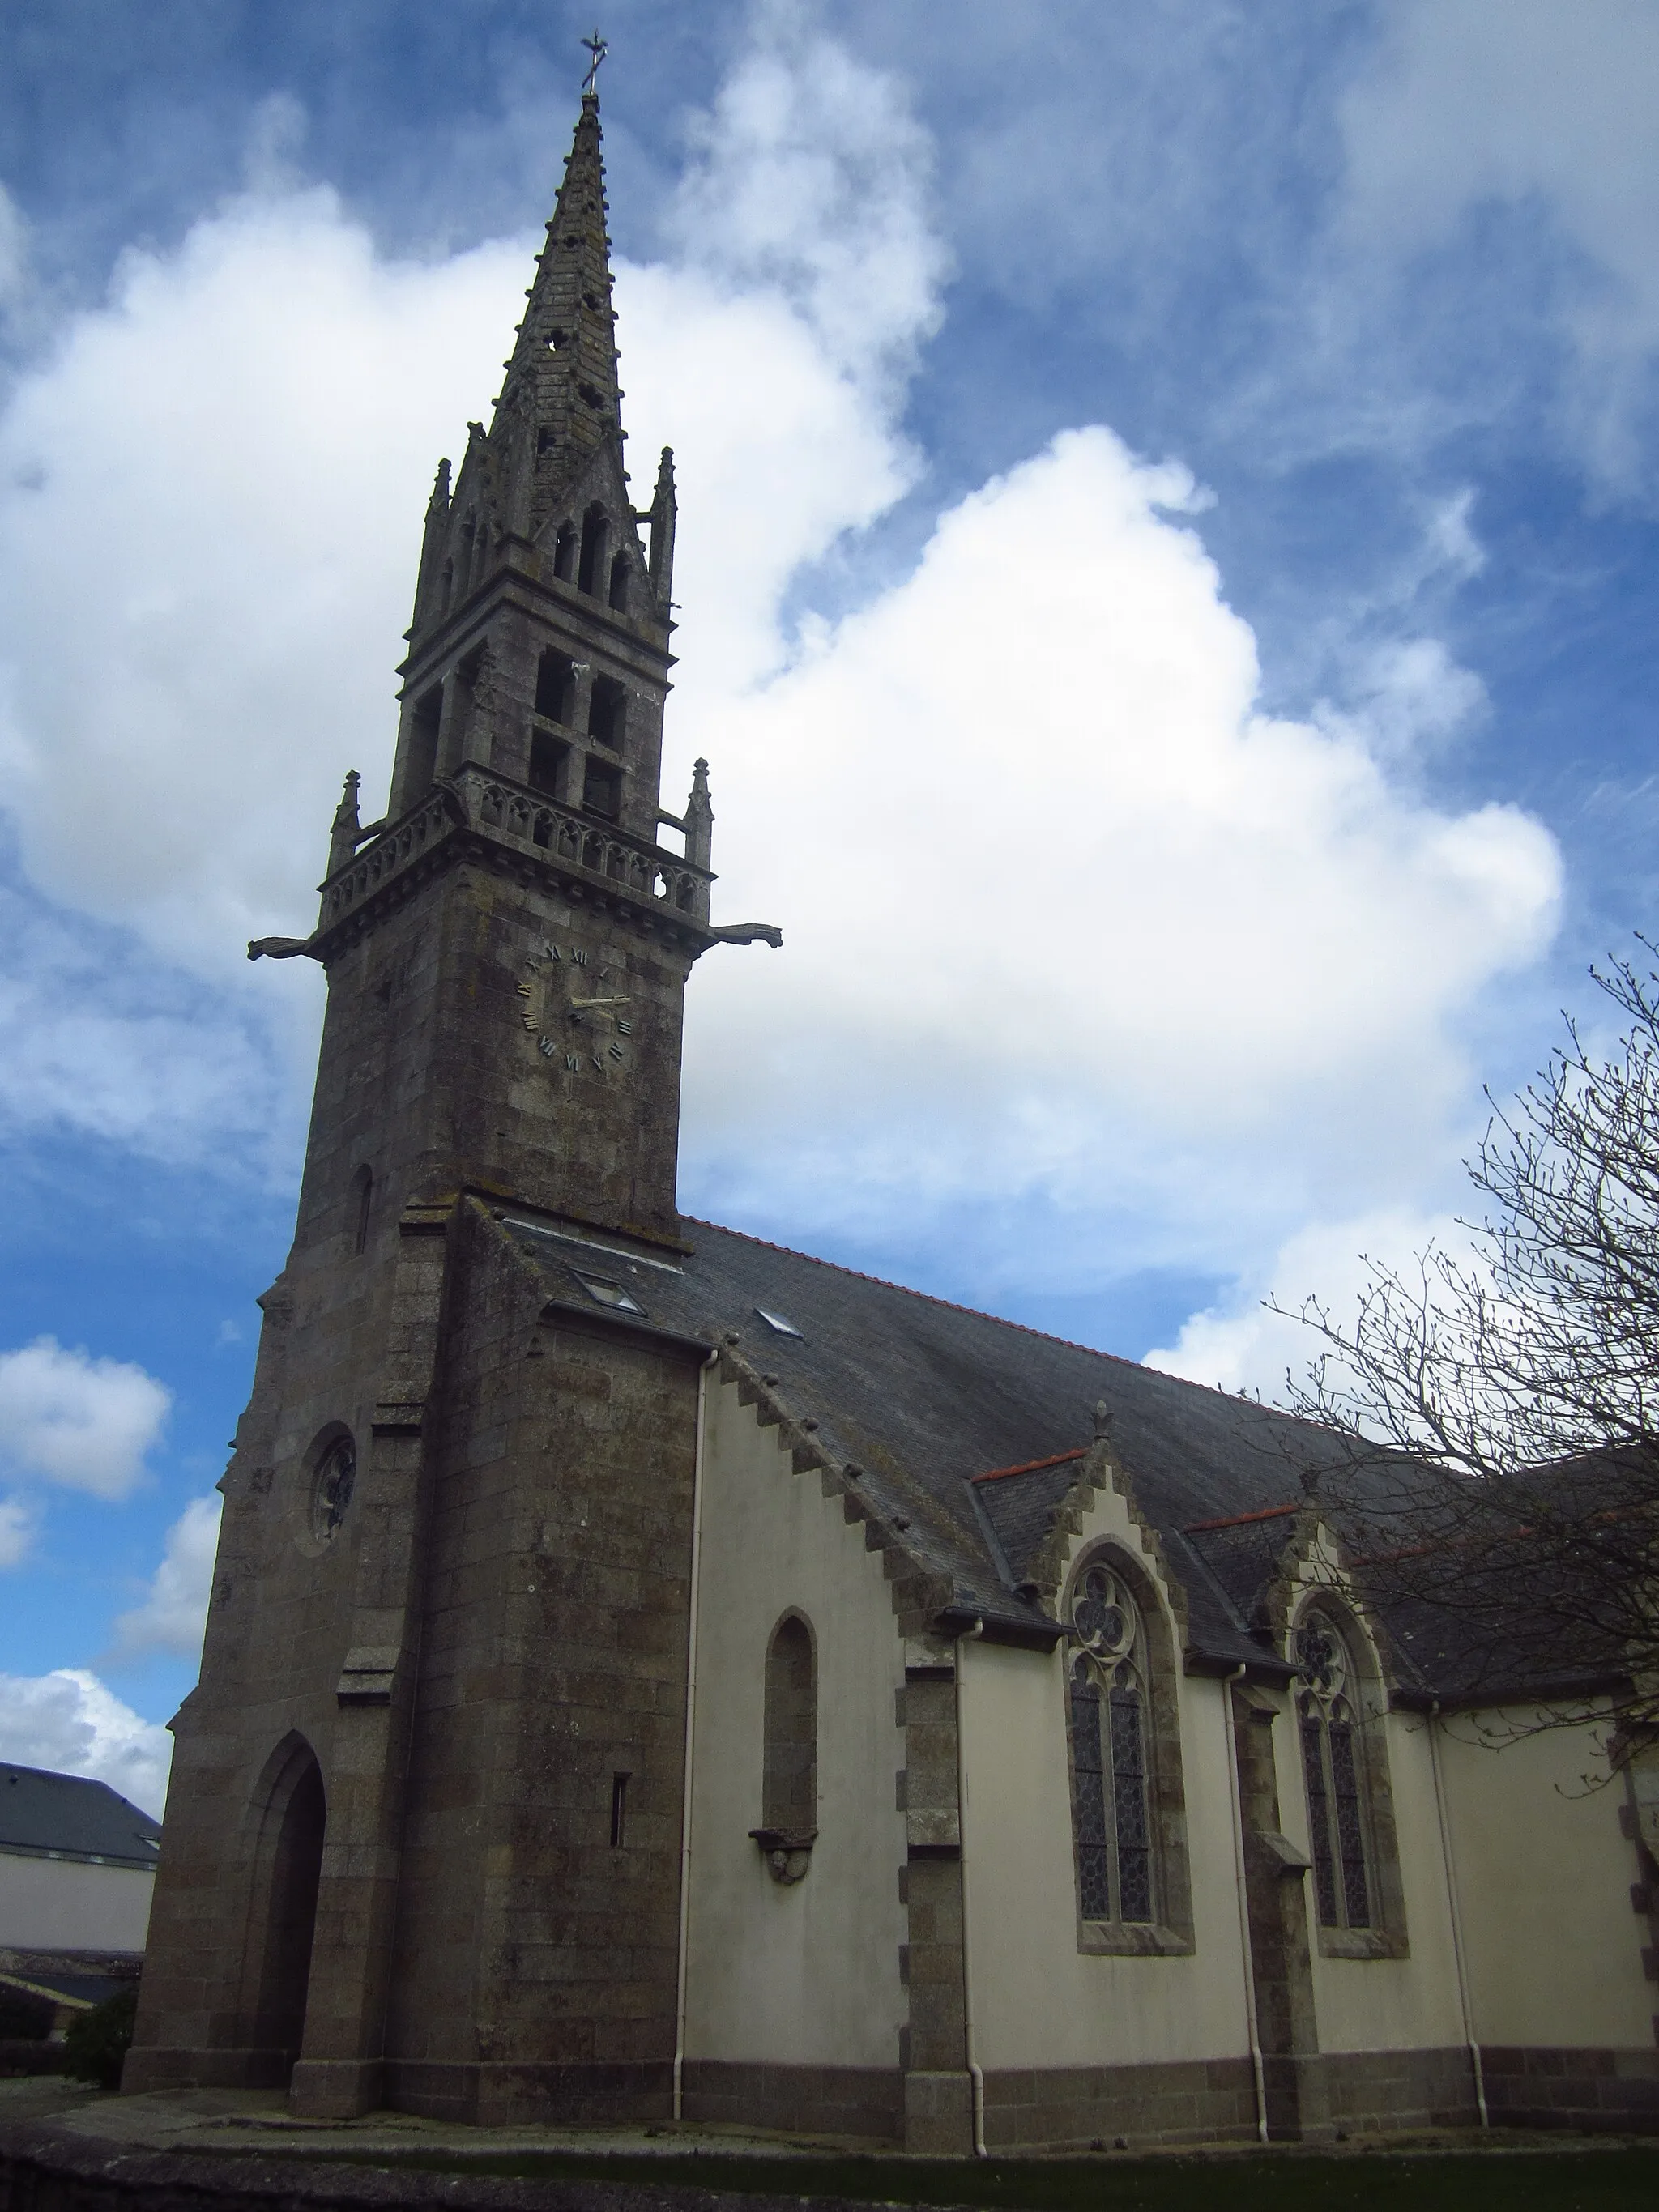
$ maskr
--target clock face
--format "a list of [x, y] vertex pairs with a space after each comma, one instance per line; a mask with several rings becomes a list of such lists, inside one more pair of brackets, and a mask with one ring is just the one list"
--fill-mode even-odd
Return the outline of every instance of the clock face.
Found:
[[583, 948], [549, 939], [526, 958], [517, 991], [522, 1003], [521, 1020], [549, 1065], [572, 1075], [604, 1075], [623, 1071], [629, 1064], [635, 1029], [633, 1000], [622, 988], [626, 975], [599, 963]]

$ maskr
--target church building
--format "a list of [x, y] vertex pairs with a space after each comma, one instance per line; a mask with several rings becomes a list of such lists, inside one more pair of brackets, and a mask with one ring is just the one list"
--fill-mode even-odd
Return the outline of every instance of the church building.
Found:
[[1258, 1406], [678, 1214], [676, 1186], [683, 1003], [698, 960], [781, 933], [714, 921], [707, 764], [677, 814], [659, 793], [677, 514], [671, 454], [636, 510], [624, 461], [598, 98], [590, 86], [493, 417], [439, 473], [426, 516], [386, 816], [365, 825], [349, 777], [312, 934], [249, 948], [323, 963], [328, 1004], [293, 1249], [263, 1305], [257, 1377], [231, 1458], [200, 1683], [183, 1705], [128, 2088], [286, 2087], [295, 2113], [325, 2118], [386, 2107], [462, 2123], [727, 2121], [949, 2153], [1285, 2137], [1483, 2121], [1629, 2127], [1659, 2117], [1659, 1770], [1584, 1787], [1619, 1680], [1583, 1682], [1584, 1724], [1489, 1748], [1455, 1668], [1366, 1610], [1308, 1486], [1322, 1432]]

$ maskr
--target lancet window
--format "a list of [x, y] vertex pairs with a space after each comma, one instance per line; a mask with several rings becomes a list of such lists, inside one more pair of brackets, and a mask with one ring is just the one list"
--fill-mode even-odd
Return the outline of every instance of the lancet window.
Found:
[[1374, 1920], [1374, 1886], [1367, 1844], [1368, 1825], [1357, 1672], [1346, 1638], [1333, 1617], [1320, 1608], [1309, 1608], [1297, 1626], [1293, 1650], [1301, 1676], [1297, 1700], [1318, 1916], [1323, 1928], [1370, 1929]]
[[767, 1828], [792, 1835], [804, 1835], [813, 1830], [817, 1818], [817, 1692], [815, 1656], [811, 1632], [799, 1616], [792, 1613], [778, 1624], [766, 1656], [764, 1700], [763, 1817]]
[[1075, 1586], [1071, 1612], [1076, 1644], [1069, 1668], [1069, 1710], [1073, 1814], [1081, 1917], [1085, 1923], [1151, 1923], [1158, 1918], [1150, 1771], [1152, 1739], [1147, 1641], [1140, 1612], [1123, 1576], [1104, 1558], [1088, 1563]]
[[605, 570], [609, 530], [607, 519], [602, 507], [596, 504], [590, 507], [583, 519], [577, 579], [578, 589], [593, 595], [599, 591]]

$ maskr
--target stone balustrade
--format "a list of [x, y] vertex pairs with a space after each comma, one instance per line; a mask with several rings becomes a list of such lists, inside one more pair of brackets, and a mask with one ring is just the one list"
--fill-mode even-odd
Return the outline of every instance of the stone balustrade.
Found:
[[387, 882], [411, 867], [447, 838], [468, 829], [532, 858], [538, 854], [691, 924], [708, 926], [712, 874], [707, 870], [583, 811], [554, 800], [474, 763], [465, 763], [454, 777], [433, 787], [419, 804], [374, 839], [325, 884], [319, 930], [327, 931], [348, 918]]

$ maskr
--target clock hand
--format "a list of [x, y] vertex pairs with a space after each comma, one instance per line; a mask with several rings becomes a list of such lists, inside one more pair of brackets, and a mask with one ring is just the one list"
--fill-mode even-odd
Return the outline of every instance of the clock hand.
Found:
[[582, 1000], [573, 1000], [569, 1003], [573, 1010], [631, 1003], [629, 996], [612, 996]]

